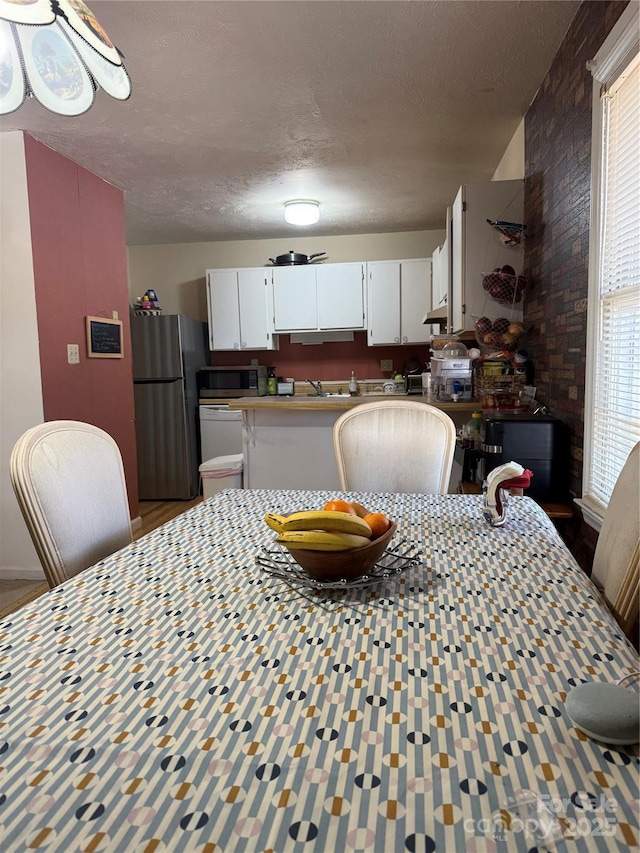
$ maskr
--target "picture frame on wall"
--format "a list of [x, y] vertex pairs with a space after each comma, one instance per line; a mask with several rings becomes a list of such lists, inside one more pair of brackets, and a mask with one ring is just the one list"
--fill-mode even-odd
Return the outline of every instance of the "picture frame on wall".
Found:
[[108, 358], [113, 359], [123, 358], [123, 324], [121, 320], [110, 319], [102, 317], [86, 316], [87, 349], [88, 357], [93, 358]]

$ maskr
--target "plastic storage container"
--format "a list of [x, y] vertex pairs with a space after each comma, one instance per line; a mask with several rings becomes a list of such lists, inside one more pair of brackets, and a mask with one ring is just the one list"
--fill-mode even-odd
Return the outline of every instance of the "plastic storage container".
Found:
[[243, 454], [232, 454], [212, 458], [202, 463], [199, 468], [200, 475], [203, 483], [203, 495], [205, 500], [226, 489], [235, 488], [242, 488], [243, 470]]
[[427, 401], [431, 401], [432, 397], [432, 378], [431, 371], [429, 370], [421, 373], [421, 379], [422, 395]]
[[454, 399], [464, 401], [471, 400], [473, 391], [471, 359], [467, 357], [455, 358], [449, 358], [432, 356], [430, 361], [432, 380], [432, 395], [435, 400], [445, 402]]

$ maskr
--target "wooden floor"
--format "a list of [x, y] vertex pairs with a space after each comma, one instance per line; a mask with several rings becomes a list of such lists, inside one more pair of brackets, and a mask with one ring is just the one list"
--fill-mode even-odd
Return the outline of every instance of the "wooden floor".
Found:
[[[142, 522], [141, 527], [133, 533], [136, 540], [180, 514], [201, 502], [204, 499], [200, 496], [190, 501], [165, 502], [157, 501], [140, 501], [139, 511]], [[0, 618], [5, 617], [48, 590], [48, 584], [41, 580], [0, 580]]]

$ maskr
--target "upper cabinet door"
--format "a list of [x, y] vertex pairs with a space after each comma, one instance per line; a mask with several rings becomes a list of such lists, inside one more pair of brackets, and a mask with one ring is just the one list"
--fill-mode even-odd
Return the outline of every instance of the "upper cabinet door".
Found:
[[239, 350], [241, 346], [239, 306], [238, 299], [237, 274], [235, 270], [207, 270], [207, 295], [210, 350]]
[[207, 270], [207, 300], [210, 350], [277, 349], [278, 337], [273, 335], [271, 326], [272, 308], [271, 310], [270, 272], [262, 268], [244, 268], [240, 269]]
[[339, 329], [357, 330], [365, 328], [364, 275], [364, 263], [345, 263], [339, 264], [319, 265], [316, 269], [317, 279], [318, 317], [320, 330]]
[[400, 324], [401, 334], [401, 340], [403, 344], [429, 342], [432, 332], [432, 327], [421, 322], [429, 308], [431, 299], [431, 260], [427, 259], [402, 261], [400, 265], [401, 285], [401, 320]]
[[[449, 307], [449, 326], [451, 331], [458, 332], [465, 329], [465, 274], [466, 242], [467, 236], [464, 222], [465, 214], [465, 187], [461, 187], [458, 192], [454, 201], [452, 209], [451, 239], [453, 248], [451, 260], [451, 301]], [[488, 234], [488, 226], [483, 230]]]
[[271, 348], [270, 318], [268, 313], [267, 286], [267, 280], [271, 273], [263, 268], [239, 269], [237, 273], [241, 344], [241, 349], [260, 349]]
[[440, 255], [441, 247], [439, 246], [434, 249], [432, 256], [432, 280], [431, 293], [430, 310], [434, 310], [440, 307], [439, 303], [440, 293], [440, 284], [441, 280], [440, 269]]
[[395, 344], [401, 344], [400, 331], [400, 261], [381, 261], [367, 263], [367, 307], [368, 345]]
[[316, 292], [316, 278], [317, 268], [311, 265], [300, 265], [273, 269], [274, 331], [278, 332], [301, 331], [314, 331], [318, 329], [317, 299]]
[[449, 242], [447, 239], [443, 245], [435, 249], [432, 258], [432, 281], [431, 304], [431, 310], [447, 308], [448, 296], [448, 282], [449, 266], [448, 262]]
[[524, 214], [524, 181], [512, 180], [465, 184], [460, 188], [452, 209], [451, 253], [452, 263], [452, 291], [449, 317], [452, 331], [474, 330], [476, 318], [485, 315], [493, 319], [501, 316], [513, 320], [522, 320], [522, 302], [504, 305], [491, 297], [482, 287], [483, 275], [508, 264], [519, 274], [523, 267], [524, 257], [521, 245], [508, 245], [487, 221], [501, 220], [522, 224]]

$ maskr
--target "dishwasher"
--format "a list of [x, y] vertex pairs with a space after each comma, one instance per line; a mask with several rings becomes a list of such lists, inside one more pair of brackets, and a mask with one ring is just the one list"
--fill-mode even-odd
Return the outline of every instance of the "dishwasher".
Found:
[[220, 404], [199, 405], [200, 437], [201, 462], [205, 462], [215, 457], [243, 453], [242, 412], [238, 410], [230, 410], [227, 404]]

